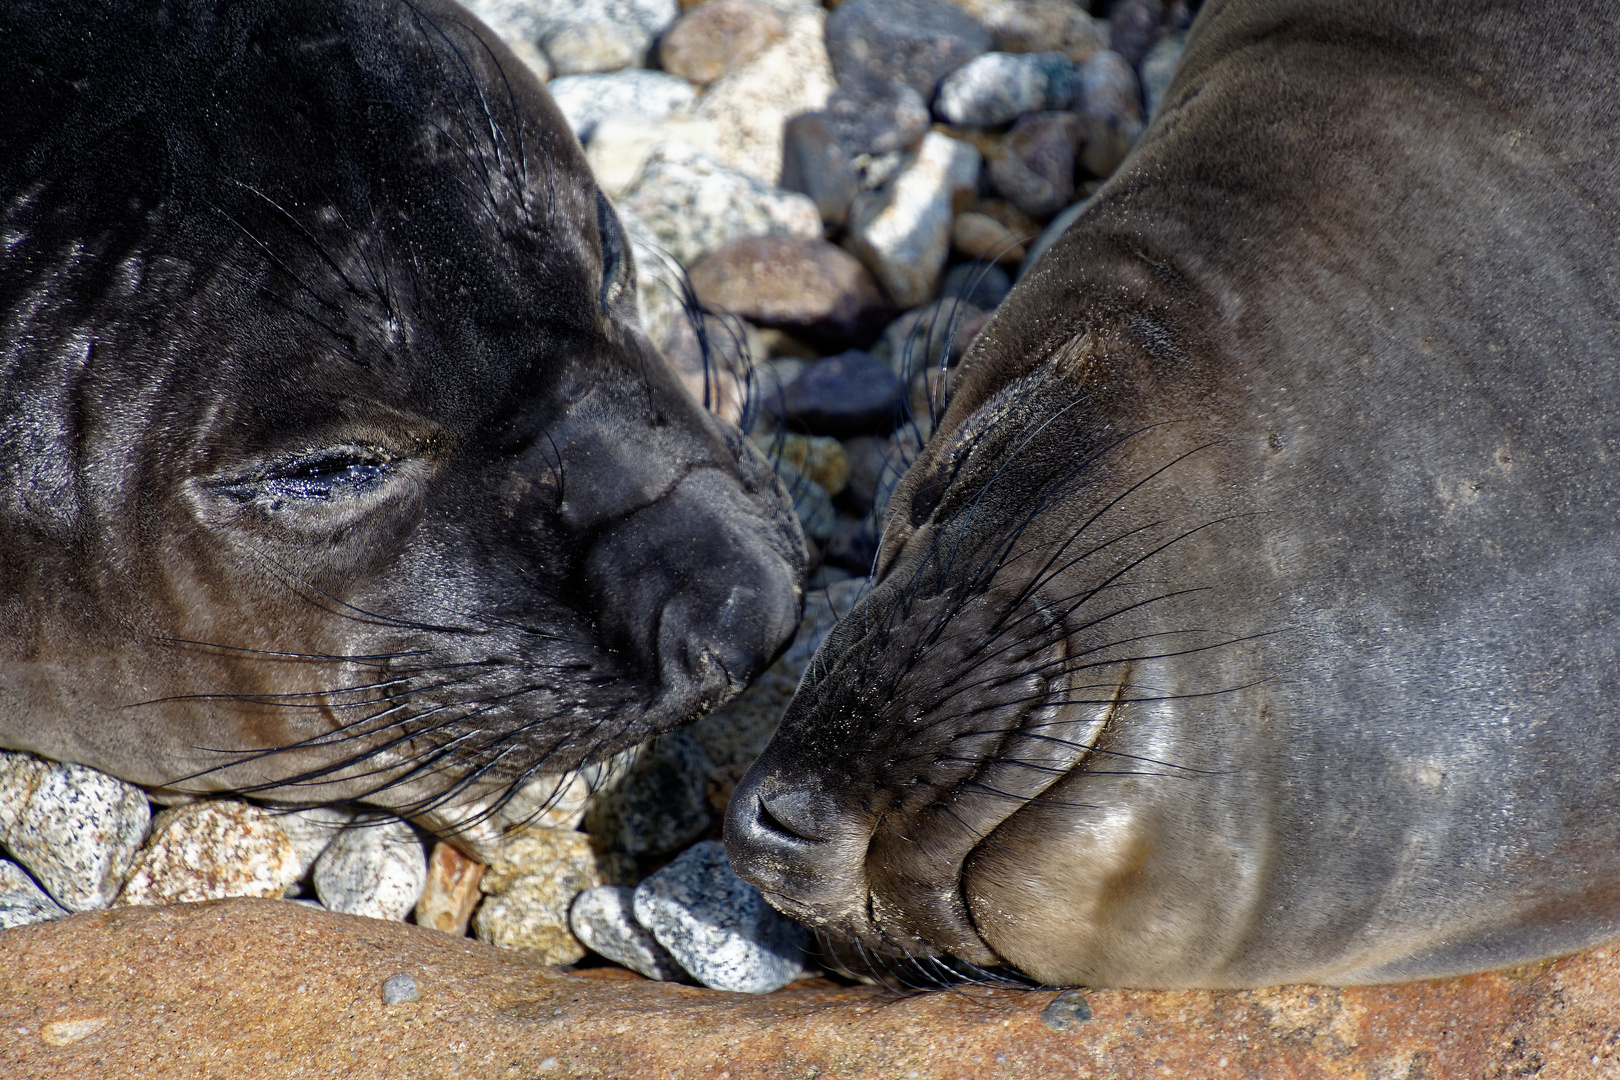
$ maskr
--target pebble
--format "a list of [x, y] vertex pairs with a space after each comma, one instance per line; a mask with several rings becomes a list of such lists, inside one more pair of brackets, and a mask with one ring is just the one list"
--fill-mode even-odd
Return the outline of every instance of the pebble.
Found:
[[563, 76], [552, 80], [547, 88], [575, 134], [584, 144], [590, 142], [597, 124], [607, 116], [627, 114], [647, 120], [658, 120], [689, 111], [696, 102], [698, 91], [683, 79], [663, 72], [633, 70], [601, 74]]
[[924, 137], [914, 160], [883, 188], [858, 196], [852, 211], [848, 243], [855, 254], [871, 268], [897, 306], [907, 308], [926, 302], [932, 297], [949, 250], [952, 223], [957, 204], [972, 198], [977, 186], [980, 156], [972, 145], [932, 131]]
[[972, 259], [982, 259], [1005, 265], [1016, 265], [1024, 259], [1026, 251], [1020, 237], [994, 219], [980, 213], [965, 212], [956, 216], [953, 224], [952, 245], [957, 252]]
[[1115, 0], [1109, 10], [1109, 49], [1121, 55], [1134, 69], [1159, 38], [1164, 12], [1163, 0]]
[[1093, 1014], [1088, 1002], [1080, 990], [1067, 990], [1055, 996], [1051, 1002], [1041, 1011], [1040, 1018], [1044, 1026], [1054, 1031], [1063, 1032], [1073, 1030], [1081, 1024], [1091, 1021]]
[[950, 349], [950, 356], [959, 358], [962, 348], [954, 340], [964, 324], [981, 313], [978, 309], [956, 298], [945, 298], [904, 313], [886, 328], [876, 351], [898, 376], [908, 379], [919, 370], [936, 368]]
[[317, 859], [313, 877], [316, 894], [324, 907], [337, 912], [387, 920], [403, 920], [412, 911], [426, 884], [427, 860], [423, 845], [409, 825], [395, 818], [378, 814], [364, 814], [356, 818]]
[[[778, 234], [814, 238], [822, 234], [821, 218], [813, 202], [803, 194], [784, 191], [747, 174], [729, 168], [707, 154], [679, 143], [663, 143], [654, 148], [641, 171], [641, 178], [620, 203], [643, 224], [650, 239], [683, 266], [689, 266], [703, 255], [745, 237]], [[637, 255], [637, 272], [643, 270], [643, 260]]]
[[610, 199], [618, 200], [634, 185], [654, 147], [665, 142], [679, 142], [700, 150], [717, 142], [719, 137], [718, 128], [711, 122], [679, 114], [654, 119], [631, 114], [613, 114], [601, 118], [595, 123], [590, 141], [585, 148], [587, 160], [600, 188]]
[[1087, 170], [1097, 177], [1105, 177], [1111, 174], [1135, 142], [1143, 127], [1140, 114], [1138, 84], [1131, 66], [1116, 52], [1104, 50], [1096, 53], [1080, 67], [1075, 79], [1074, 101], [1084, 125], [1085, 143], [1082, 160]]
[[1081, 118], [1071, 112], [1042, 112], [1021, 117], [1000, 143], [1000, 152], [988, 156], [988, 174], [995, 188], [1021, 210], [1035, 217], [1047, 217], [1069, 205], [1074, 199], [1074, 175], [1076, 154], [1086, 138]]
[[0, 858], [0, 930], [46, 921], [66, 916], [69, 912], [51, 899], [18, 864]]
[[430, 833], [443, 837], [473, 859], [486, 864], [499, 857], [505, 831], [515, 824], [530, 824], [558, 828], [576, 828], [581, 819], [590, 784], [584, 774], [588, 769], [581, 772], [540, 775], [529, 780], [514, 792], [498, 790], [483, 797], [437, 805], [414, 818], [415, 823]]
[[1179, 63], [1186, 39], [1185, 31], [1167, 35], [1159, 40], [1142, 60], [1139, 70], [1141, 85], [1149, 119], [1157, 112]]
[[715, 143], [706, 149], [723, 164], [772, 186], [778, 183], [782, 169], [784, 124], [793, 115], [822, 109], [836, 85], [823, 38], [826, 13], [817, 7], [796, 12], [789, 17], [784, 38], [709, 86], [697, 106], [695, 115], [713, 123], [719, 131]]
[[106, 908], [116, 896], [146, 834], [151, 814], [150, 803], [140, 789], [82, 765], [53, 763], [26, 754], [0, 752], [0, 844], [58, 904], [72, 912]]
[[919, 92], [905, 83], [872, 76], [860, 76], [841, 83], [828, 99], [826, 107], [833, 133], [852, 155], [886, 155], [914, 146], [928, 130], [931, 118], [927, 103]]
[[542, 32], [538, 44], [559, 76], [610, 72], [643, 66], [652, 39], [651, 35], [619, 23], [570, 20], [551, 24]]
[[688, 732], [675, 730], [644, 746], [635, 761], [618, 780], [593, 794], [586, 816], [586, 831], [606, 848], [634, 856], [667, 854], [679, 849], [703, 834], [713, 822], [705, 791], [705, 779], [712, 767], [701, 747]]
[[739, 316], [753, 323], [793, 331], [819, 346], [839, 348], [872, 342], [894, 314], [874, 277], [859, 261], [843, 249], [819, 237], [776, 235], [741, 239], [696, 261], [689, 269], [690, 282], [699, 300], [708, 308]]
[[971, 306], [988, 311], [998, 306], [1010, 291], [1012, 282], [1008, 273], [996, 265], [979, 263], [975, 264], [963, 264], [953, 268], [947, 275], [941, 287], [941, 299], [958, 299]]
[[471, 923], [478, 940], [498, 947], [526, 952], [546, 964], [563, 965], [574, 963], [585, 955], [585, 950], [569, 929], [568, 910], [577, 894], [602, 882], [588, 835], [573, 830], [519, 829], [510, 834], [503, 857], [486, 870], [479, 888], [487, 895]]
[[[849, 610], [864, 590], [865, 580], [851, 580], [807, 592], [799, 630], [790, 647], [737, 698], [695, 721], [688, 729], [714, 766], [710, 774], [709, 799], [717, 812], [723, 813], [733, 788], [771, 738], [783, 712], [816, 649], [838, 619]], [[889, 440], [875, 440], [887, 448]]]
[[945, 0], [843, 0], [826, 20], [826, 43], [834, 71], [840, 84], [865, 76], [906, 82], [928, 103], [932, 101], [940, 79], [989, 50], [992, 42], [988, 31], [960, 7]]
[[603, 885], [586, 889], [575, 898], [569, 912], [569, 925], [575, 937], [588, 948], [649, 978], [658, 981], [685, 981], [686, 973], [668, 952], [647, 929], [635, 921], [633, 910], [633, 890], [623, 886]]
[[295, 860], [294, 881], [302, 879], [311, 869], [318, 858], [356, 815], [353, 811], [335, 807], [316, 807], [300, 810], [271, 810], [273, 819], [292, 844]]
[[1065, 53], [1074, 63], [1082, 63], [1094, 52], [1108, 47], [1108, 32], [1105, 24], [1100, 24], [1069, 0], [991, 0], [987, 3], [968, 3], [963, 5], [977, 16], [990, 33], [995, 50], [1016, 53], [1032, 53], [1056, 50]]
[[893, 430], [899, 419], [898, 413], [905, 399], [905, 385], [885, 363], [866, 351], [849, 350], [809, 365], [783, 392], [779, 401], [766, 403], [767, 409], [777, 412], [793, 429], [836, 438]]
[[401, 973], [390, 977], [382, 983], [381, 994], [385, 1006], [411, 1002], [417, 1000], [420, 995], [419, 986], [416, 979], [408, 974]]
[[835, 228], [845, 224], [851, 203], [859, 190], [857, 174], [848, 151], [836, 134], [828, 112], [810, 112], [791, 118], [784, 127], [782, 170], [779, 185], [787, 190], [803, 193], [813, 199], [824, 225]]
[[[768, 434], [754, 436], [755, 443], [770, 459], [786, 463], [800, 471], [829, 494], [836, 496], [843, 490], [848, 478], [848, 463], [842, 447], [837, 439], [774, 431]], [[801, 374], [808, 365], [800, 367]]]
[[802, 971], [806, 931], [771, 908], [757, 889], [743, 881], [731, 870], [721, 843], [707, 840], [684, 851], [677, 859], [642, 882], [634, 892], [633, 913], [684, 969], [705, 986], [734, 992], [767, 993], [791, 982]]
[[150, 839], [138, 855], [118, 900], [119, 905], [147, 905], [209, 901], [231, 897], [282, 897], [307, 868], [289, 836], [271, 813], [243, 802], [221, 798], [166, 809], [153, 819]]
[[1002, 124], [1029, 113], [1067, 108], [1071, 102], [1076, 65], [1063, 52], [1050, 52], [1017, 54], [1002, 52], [986, 53], [947, 76], [941, 85], [935, 107], [936, 114], [949, 123], [970, 126], [992, 126]]
[[482, 897], [480, 883], [486, 869], [485, 865], [469, 858], [449, 843], [441, 841], [435, 844], [429, 860], [424, 888], [415, 906], [415, 921], [417, 925], [458, 936], [465, 936], [473, 912]]
[[661, 38], [658, 48], [660, 67], [701, 87], [713, 82], [735, 68], [746, 63], [787, 34], [787, 22], [779, 11], [757, 0], [707, 0], [684, 13]]

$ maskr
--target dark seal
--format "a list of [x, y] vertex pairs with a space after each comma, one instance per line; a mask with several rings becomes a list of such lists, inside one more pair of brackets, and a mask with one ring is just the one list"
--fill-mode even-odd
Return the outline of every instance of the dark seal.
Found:
[[145, 785], [244, 790], [300, 803], [362, 798], [409, 814], [450, 807], [597, 759], [687, 721], [738, 691], [787, 641], [797, 625], [805, 555], [797, 522], [769, 466], [738, 433], [696, 405], [640, 332], [629, 248], [572, 135], [543, 88], [482, 24], [445, 0], [252, 0], [65, 4], [57, 0], [0, 7], [0, 195], [0, 745], [87, 764]]
[[937, 434], [891, 502], [874, 586], [823, 646], [771, 746], [738, 788], [726, 826], [733, 865], [780, 907], [892, 968], [937, 957], [1018, 968], [1045, 983], [1177, 987], [1424, 979], [1534, 960], [1620, 936], [1620, 241], [1620, 27], [1607, 9], [1582, 3], [1212, 1], [1203, 8], [1163, 108], [1130, 158], [1018, 286], [976, 343]]

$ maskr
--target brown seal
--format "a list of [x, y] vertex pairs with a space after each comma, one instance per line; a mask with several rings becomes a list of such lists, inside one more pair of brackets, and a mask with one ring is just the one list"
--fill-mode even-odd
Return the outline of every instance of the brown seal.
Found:
[[481, 24], [449, 1], [256, 0], [174, 4], [9, 3], [0, 8], [6, 122], [0, 131], [0, 745], [80, 762], [146, 785], [242, 790], [303, 802], [361, 798], [413, 814], [574, 767], [685, 722], [739, 690], [791, 637], [799, 612], [805, 551], [790, 505], [768, 465], [739, 434], [694, 403], [640, 332], [629, 249], [566, 124], [543, 88]]
[[824, 644], [771, 746], [736, 791], [726, 828], [733, 864], [781, 908], [888, 964], [1011, 965], [1045, 982], [1170, 987], [1425, 979], [1543, 958], [1620, 936], [1620, 546], [1615, 537], [1620, 501], [1620, 88], [1613, 77], [1620, 27], [1607, 10], [1582, 3], [1212, 1], [1201, 11], [1163, 108], [1130, 158], [1016, 288], [974, 346], [937, 434], [891, 503], [874, 587]]

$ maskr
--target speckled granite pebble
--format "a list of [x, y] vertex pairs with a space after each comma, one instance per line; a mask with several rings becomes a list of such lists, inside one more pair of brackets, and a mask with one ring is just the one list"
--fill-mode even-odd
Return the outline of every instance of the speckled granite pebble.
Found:
[[318, 858], [339, 834], [344, 826], [355, 817], [355, 812], [336, 807], [316, 807], [293, 811], [271, 810], [276, 823], [291, 841], [297, 862], [295, 880], [305, 876]]
[[652, 979], [662, 981], [680, 981], [687, 974], [663, 946], [659, 944], [648, 930], [635, 921], [633, 913], [633, 890], [624, 886], [604, 885], [585, 890], [576, 897], [569, 911], [569, 924], [575, 936], [590, 949]]
[[385, 1005], [394, 1005], [417, 1000], [421, 994], [415, 977], [402, 973], [391, 977], [384, 981], [381, 990], [382, 998]]
[[935, 111], [943, 119], [952, 124], [982, 126], [1002, 124], [1026, 113], [1065, 108], [1070, 104], [1075, 65], [1065, 54], [1055, 51], [1029, 54], [987, 53], [949, 75], [941, 85]]
[[69, 913], [49, 898], [18, 864], [0, 858], [0, 930], [58, 918]]
[[410, 913], [424, 889], [427, 867], [426, 853], [414, 830], [396, 818], [368, 814], [357, 818], [315, 862], [314, 881], [317, 896], [329, 910], [380, 919], [402, 920]]
[[669, 732], [644, 748], [625, 776], [594, 795], [586, 815], [586, 830], [608, 848], [632, 855], [662, 854], [675, 851], [707, 831], [712, 819], [705, 791], [705, 778], [713, 766], [688, 731]]
[[584, 949], [569, 930], [568, 910], [573, 900], [583, 890], [602, 883], [589, 837], [581, 832], [529, 828], [510, 833], [504, 855], [485, 872], [480, 888], [488, 895], [473, 919], [473, 930], [479, 940], [499, 947], [524, 951], [544, 963], [562, 965], [573, 963], [584, 956]]
[[117, 903], [128, 905], [197, 902], [241, 896], [278, 898], [301, 877], [306, 866], [291, 840], [270, 812], [235, 800], [211, 800], [166, 809], [153, 820], [150, 840], [138, 855]]
[[50, 763], [26, 754], [0, 752], [0, 842], [58, 904], [73, 912], [106, 908], [117, 894], [148, 828], [151, 813], [150, 804], [140, 789], [82, 765]]
[[767, 993], [788, 984], [801, 972], [806, 931], [771, 908], [758, 890], [735, 875], [726, 858], [722, 843], [706, 840], [690, 848], [677, 859], [642, 882], [635, 891], [633, 908], [635, 916], [692, 976], [708, 987], [736, 992]]

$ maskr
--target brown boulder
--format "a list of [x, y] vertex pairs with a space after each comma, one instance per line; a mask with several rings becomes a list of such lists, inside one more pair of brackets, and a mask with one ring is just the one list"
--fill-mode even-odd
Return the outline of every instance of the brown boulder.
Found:
[[826, 240], [778, 235], [742, 239], [699, 259], [689, 270], [690, 281], [699, 300], [709, 308], [733, 314], [757, 324], [795, 332], [832, 350], [869, 344], [894, 314], [874, 276], [851, 254]]
[[[802, 983], [758, 998], [621, 977], [592, 978], [540, 966], [519, 955], [408, 925], [339, 915], [276, 900], [232, 900], [202, 904], [92, 912], [0, 933], [0, 1069], [9, 1080], [342, 1076], [351, 1080], [452, 1076], [479, 1078], [598, 1077], [874, 1077], [959, 1078], [1219, 1076], [1266, 1078], [1552, 1076], [1565, 1080], [1611, 1075], [1619, 1065], [1620, 964], [1608, 949], [1497, 973], [1441, 982], [1366, 988], [1281, 987], [1262, 991], [1190, 992], [1087, 991], [1055, 1000], [1054, 993], [972, 990], [901, 997], [873, 989]], [[385, 1005], [381, 985], [398, 974], [411, 976], [415, 998]]]
[[786, 35], [787, 25], [782, 14], [758, 0], [708, 0], [680, 17], [662, 38], [659, 45], [659, 60], [664, 70], [701, 86], [714, 82], [730, 71], [743, 65]]

